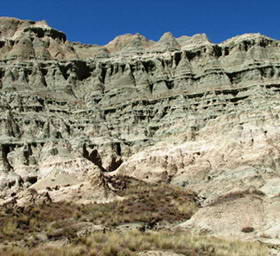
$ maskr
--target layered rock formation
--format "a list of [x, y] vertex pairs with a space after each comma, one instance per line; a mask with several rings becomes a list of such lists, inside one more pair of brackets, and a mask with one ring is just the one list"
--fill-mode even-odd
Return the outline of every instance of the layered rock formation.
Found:
[[[219, 44], [210, 43], [205, 34], [175, 38], [171, 33], [164, 34], [158, 42], [150, 41], [140, 34], [120, 36], [104, 46], [90, 45], [68, 42], [64, 34], [50, 27], [44, 22], [25, 21], [9, 18], [0, 18], [0, 98], [2, 115], [0, 120], [1, 168], [1, 185], [4, 197], [15, 191], [33, 187], [39, 190], [58, 185], [63, 189], [83, 183], [88, 177], [85, 173], [102, 172], [107, 175], [123, 174], [150, 182], [161, 182], [175, 184], [195, 191], [200, 195], [202, 207], [193, 218], [180, 226], [222, 235], [249, 235], [259, 239], [266, 237], [276, 238], [280, 233], [277, 223], [280, 190], [278, 185], [280, 156], [279, 145], [280, 131], [279, 127], [280, 55], [280, 42], [259, 34], [247, 34], [235, 37]], [[246, 234], [241, 230], [247, 226], [253, 227], [254, 232]], [[59, 201], [59, 192], [52, 194]], [[66, 200], [65, 193], [61, 193], [61, 200]]]

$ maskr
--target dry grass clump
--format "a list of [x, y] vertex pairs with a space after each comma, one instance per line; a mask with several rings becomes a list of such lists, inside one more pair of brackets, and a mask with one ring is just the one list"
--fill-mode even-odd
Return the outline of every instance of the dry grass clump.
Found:
[[[169, 185], [158, 185], [135, 181], [130, 183], [126, 180], [125, 189], [116, 192], [125, 200], [103, 204], [77, 205], [69, 203], [51, 203], [38, 206], [34, 205], [30, 205], [23, 208], [19, 207], [0, 209], [0, 243], [22, 240], [40, 233], [45, 233], [50, 240], [59, 240], [65, 238], [72, 240], [76, 238], [78, 229], [72, 228], [76, 223], [85, 221], [94, 224], [101, 224], [109, 228], [125, 223], [141, 222], [143, 224], [148, 224], [149, 228], [153, 228], [158, 222], [169, 222], [184, 221], [192, 216], [198, 207], [195, 194]], [[40, 242], [35, 239], [29, 246], [35, 246]]]
[[239, 241], [230, 241], [209, 237], [194, 236], [187, 232], [173, 232], [167, 231], [142, 233], [138, 231], [130, 231], [126, 233], [109, 232], [105, 234], [101, 233], [97, 233], [87, 238], [81, 238], [76, 245], [71, 245], [65, 248], [44, 248], [44, 251], [40, 248], [29, 250], [20, 250], [13, 248], [8, 248], [4, 251], [0, 251], [0, 256], [25, 256], [29, 255], [36, 256], [52, 256], [56, 255], [67, 256], [76, 256], [80, 255], [91, 256], [125, 256], [140, 255], [139, 253], [151, 250], [158, 250], [166, 252], [173, 252], [185, 255], [199, 256], [203, 255], [208, 256], [212, 256], [216, 255], [223, 256], [228, 256], [232, 255], [237, 256], [260, 256], [267, 255], [268, 252], [266, 247], [256, 243], [247, 243]]
[[50, 223], [63, 221], [66, 219], [72, 218], [79, 210], [78, 206], [73, 205], [65, 203], [53, 203], [48, 205], [42, 205], [39, 207], [35, 205], [22, 208], [18, 207], [5, 209], [1, 209], [0, 214], [0, 242], [7, 241], [14, 241], [23, 239], [30, 235], [34, 233], [46, 231], [47, 232]]
[[233, 191], [223, 195], [219, 197], [214, 201], [210, 204], [209, 205], [209, 206], [213, 206], [227, 202], [236, 200], [242, 198], [247, 197], [245, 196], [252, 194], [250, 195], [255, 195], [260, 197], [264, 196], [264, 193], [256, 189], [246, 189], [248, 190], [238, 191]]
[[182, 221], [190, 218], [198, 209], [198, 204], [196, 200], [196, 195], [192, 192], [188, 191], [168, 185], [160, 184], [150, 184], [142, 184], [131, 185], [125, 190], [119, 192], [119, 195], [125, 197], [124, 200], [112, 203], [85, 206], [83, 210], [83, 214], [91, 217], [92, 220], [97, 224], [103, 224], [113, 226], [124, 223], [139, 222], [149, 223], [154, 221], [159, 222], [163, 221], [170, 222]]

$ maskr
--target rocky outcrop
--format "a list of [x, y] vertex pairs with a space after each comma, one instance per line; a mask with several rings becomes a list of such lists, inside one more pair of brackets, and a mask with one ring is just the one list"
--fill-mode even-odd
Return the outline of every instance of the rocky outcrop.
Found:
[[72, 59], [77, 57], [73, 48], [66, 40], [66, 36], [64, 33], [49, 27], [45, 21], [41, 21], [37, 22], [20, 20], [12, 18], [0, 18], [0, 60], [12, 60], [17, 59], [21, 60], [30, 59], [40, 59], [44, 60], [51, 59]]
[[[0, 22], [1, 31], [0, 54], [0, 105], [2, 113], [0, 120], [1, 182], [5, 195], [9, 194], [11, 189], [24, 191], [31, 186], [35, 188], [51, 187], [53, 178], [62, 189], [50, 191], [51, 199], [60, 198], [70, 199], [66, 196], [71, 195], [70, 188], [86, 197], [86, 189], [91, 189], [89, 184], [78, 187], [90, 177], [82, 175], [94, 169], [98, 173], [129, 175], [150, 182], [165, 182], [185, 187], [199, 193], [202, 207], [185, 226], [202, 230], [207, 226], [207, 231], [224, 235], [241, 235], [243, 226], [250, 225], [255, 231], [249, 234], [259, 238], [263, 233], [274, 238], [278, 231], [274, 229], [277, 213], [279, 189], [277, 185], [279, 178], [279, 135], [280, 45], [278, 41], [259, 34], [245, 34], [218, 44], [211, 43], [205, 34], [175, 38], [171, 33], [164, 34], [158, 42], [153, 42], [138, 34], [120, 36], [104, 46], [90, 45], [68, 42], [63, 33], [51, 28], [45, 22], [33, 22], [4, 18]], [[238, 207], [244, 211], [241, 221], [232, 222], [236, 214], [226, 215]], [[215, 221], [221, 221], [230, 233], [221, 230]], [[212, 221], [206, 217], [210, 211], [217, 218]], [[245, 209], [250, 201], [250, 209], [246, 214]]]

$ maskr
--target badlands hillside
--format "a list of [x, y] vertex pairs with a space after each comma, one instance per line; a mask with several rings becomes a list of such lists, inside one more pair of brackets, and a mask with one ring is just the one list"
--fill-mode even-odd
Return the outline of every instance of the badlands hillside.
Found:
[[280, 239], [280, 42], [260, 34], [244, 34], [227, 40], [219, 44], [213, 44], [204, 33], [176, 38], [170, 33], [165, 33], [156, 43], [139, 34], [128, 34], [119, 36], [104, 46], [80, 44], [68, 41], [64, 33], [48, 26], [44, 21], [36, 22], [2, 17], [0, 21], [0, 188], [0, 255], [199, 255], [277, 255]]

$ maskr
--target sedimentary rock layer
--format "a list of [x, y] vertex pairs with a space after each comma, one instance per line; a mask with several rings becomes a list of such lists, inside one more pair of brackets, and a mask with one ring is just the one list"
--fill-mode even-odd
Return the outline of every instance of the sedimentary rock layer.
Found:
[[[70, 173], [88, 170], [93, 166], [103, 172], [124, 174], [148, 181], [166, 182], [190, 188], [200, 194], [204, 211], [217, 211], [225, 205], [225, 211], [231, 211], [231, 207], [245, 207], [252, 200], [252, 211], [247, 212], [247, 220], [232, 222], [232, 216], [224, 216], [222, 225], [233, 225], [232, 233], [238, 233], [246, 223], [255, 227], [259, 235], [266, 232], [274, 236], [278, 231], [273, 228], [279, 202], [275, 198], [280, 191], [277, 185], [279, 178], [279, 142], [280, 45], [278, 41], [259, 34], [247, 34], [235, 37], [219, 44], [211, 43], [205, 35], [184, 36], [176, 39], [171, 33], [165, 33], [158, 42], [150, 41], [140, 34], [120, 36], [104, 46], [90, 45], [68, 42], [65, 35], [44, 23], [2, 18], [0, 22], [0, 86], [1, 118], [0, 122], [1, 166], [2, 188], [34, 185], [54, 172]], [[186, 226], [206, 228], [208, 232], [223, 233], [214, 221], [203, 219], [200, 210]], [[257, 209], [262, 209], [270, 214], [261, 213]]]

